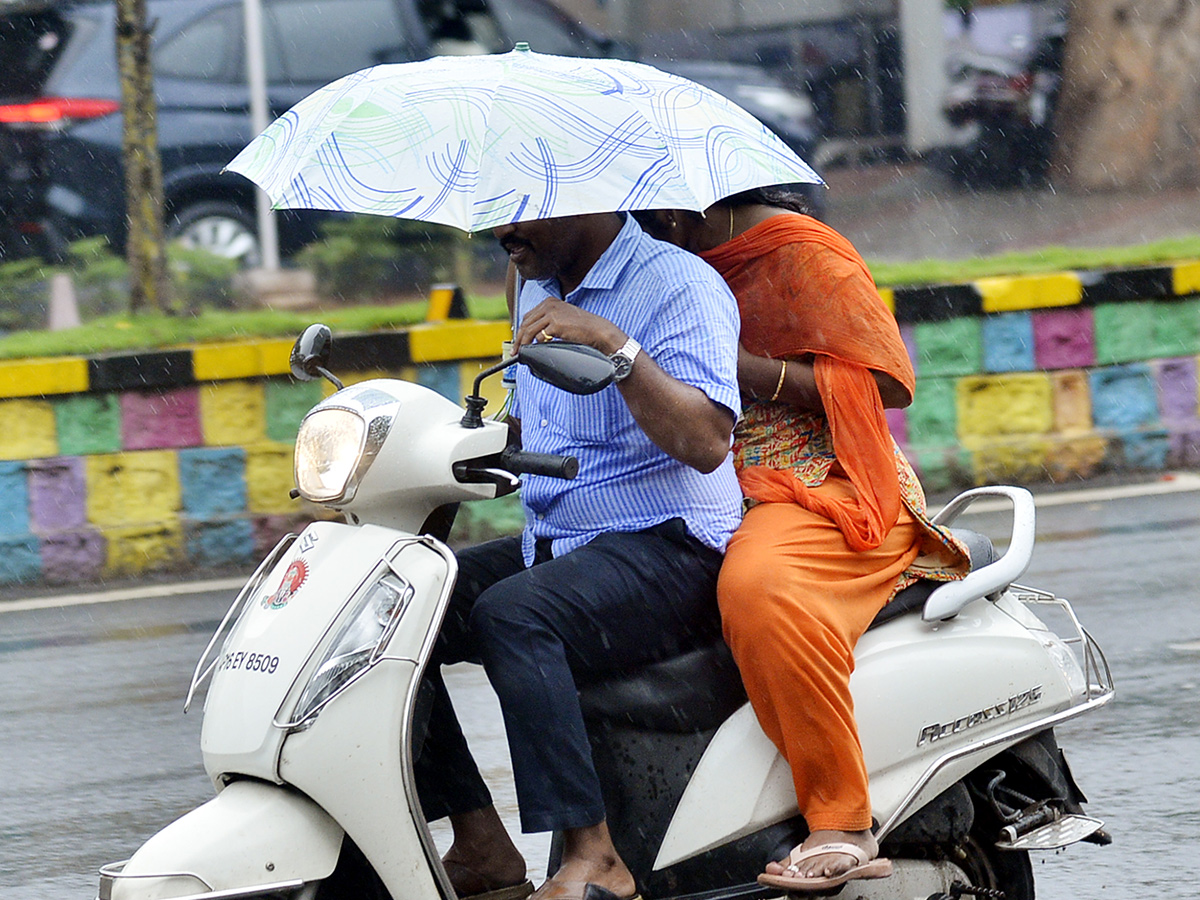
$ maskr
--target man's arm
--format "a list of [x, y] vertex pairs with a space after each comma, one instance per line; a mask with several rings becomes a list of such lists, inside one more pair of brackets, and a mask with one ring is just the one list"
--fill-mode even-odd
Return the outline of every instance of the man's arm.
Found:
[[[674, 458], [704, 473], [714, 471], [728, 456], [734, 419], [733, 412], [712, 400], [698, 388], [677, 380], [663, 369], [643, 350], [637, 356], [630, 374], [618, 386], [634, 419], [655, 445]], [[551, 298], [542, 302], [523, 318], [514, 337], [514, 350], [537, 340], [555, 338], [589, 345], [610, 356], [623, 346], [628, 336], [619, 328], [607, 320], [557, 299]]]

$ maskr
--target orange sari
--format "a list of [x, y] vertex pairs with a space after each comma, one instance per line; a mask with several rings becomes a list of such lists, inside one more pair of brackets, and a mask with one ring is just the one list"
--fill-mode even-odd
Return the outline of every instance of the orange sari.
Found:
[[781, 470], [762, 465], [743, 468], [739, 476], [745, 495], [758, 501], [796, 502], [837, 522], [852, 547], [862, 550], [877, 547], [898, 518], [901, 498], [890, 433], [871, 368], [892, 376], [912, 394], [916, 379], [894, 318], [878, 296], [867, 266], [849, 242], [837, 232], [808, 216], [778, 215], [702, 255], [721, 273], [737, 297], [742, 317], [741, 342], [751, 354], [778, 358], [814, 355], [815, 375], [836, 458], [856, 490], [856, 499], [840, 501], [816, 495], [802, 481]]
[[947, 532], [929, 522], [919, 482], [891, 436], [872, 370], [888, 373], [912, 393], [916, 380], [895, 320], [879, 296], [866, 264], [843, 236], [808, 216], [779, 214], [701, 255], [722, 274], [738, 300], [742, 322], [741, 343], [754, 355], [811, 359], [823, 411], [803, 411], [781, 403], [748, 402], [735, 432], [734, 455], [743, 492], [754, 503], [728, 547], [718, 586], [724, 632], [761, 725], [791, 765], [799, 807], [812, 830], [859, 831], [872, 824], [867, 779], [849, 688], [854, 646], [881, 607], [902, 587], [919, 577], [956, 578], [966, 572], [966, 550]]

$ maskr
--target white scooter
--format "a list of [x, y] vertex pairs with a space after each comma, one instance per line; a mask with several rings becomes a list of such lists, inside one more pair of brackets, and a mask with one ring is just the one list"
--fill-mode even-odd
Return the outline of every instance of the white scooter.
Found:
[[[513, 451], [505, 424], [483, 419], [478, 379], [465, 410], [428, 389], [398, 380], [371, 380], [338, 391], [306, 415], [295, 446], [296, 494], [340, 512], [344, 522], [319, 521], [280, 542], [239, 594], [197, 665], [187, 703], [208, 678], [201, 752], [217, 796], [149, 839], [130, 860], [102, 867], [98, 900], [266, 898], [409, 900], [455, 900], [414, 790], [411, 740], [418, 688], [456, 577], [456, 559], [445, 543], [455, 503], [511, 493], [523, 471], [573, 478], [573, 460]], [[1052, 736], [1055, 725], [1108, 703], [1113, 691], [1107, 663], [1064, 599], [1012, 583], [1026, 568], [1034, 543], [1034, 507], [1025, 489], [1005, 487], [968, 490], [936, 517], [947, 525], [978, 496], [1004, 496], [1015, 508], [1009, 548], [993, 561], [988, 540], [966, 533], [979, 560], [964, 581], [915, 585], [892, 602], [858, 644], [852, 685], [880, 843], [896, 867], [891, 878], [849, 883], [843, 897], [948, 898], [966, 895], [1028, 900], [1034, 896], [1029, 853], [1079, 841], [1109, 842], [1100, 822], [1081, 814], [1081, 795]], [[654, 898], [750, 898], [778, 894], [755, 884], [755, 876], [804, 837], [787, 766], [760, 730], [723, 643], [609, 681], [580, 687], [614, 840], [645, 894]], [[583, 394], [606, 388], [612, 363], [590, 348], [550, 342], [523, 347], [516, 360], [557, 387]], [[329, 329], [312, 325], [293, 349], [293, 370], [301, 377], [329, 376]], [[1063, 637], [1042, 623], [1048, 611], [1067, 623]]]

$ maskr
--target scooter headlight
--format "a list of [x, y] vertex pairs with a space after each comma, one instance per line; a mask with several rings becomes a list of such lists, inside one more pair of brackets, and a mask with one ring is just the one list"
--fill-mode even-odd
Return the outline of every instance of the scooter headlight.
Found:
[[365, 590], [346, 613], [342, 624], [328, 645], [320, 662], [301, 695], [292, 717], [292, 724], [298, 724], [312, 717], [341, 690], [366, 670], [379, 658], [403, 611], [415, 593], [414, 586], [395, 572], [388, 571]]
[[298, 432], [294, 454], [294, 475], [299, 493], [306, 499], [317, 503], [344, 500], [353, 494], [352, 478], [358, 470], [366, 447], [367, 424], [364, 418], [356, 412], [340, 408], [318, 409], [305, 418]]

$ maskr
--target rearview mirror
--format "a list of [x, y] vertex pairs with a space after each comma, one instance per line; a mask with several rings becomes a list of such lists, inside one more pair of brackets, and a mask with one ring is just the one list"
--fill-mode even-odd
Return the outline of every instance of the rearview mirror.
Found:
[[312, 381], [322, 376], [332, 382], [339, 391], [344, 386], [328, 369], [332, 345], [332, 336], [330, 328], [326, 325], [317, 323], [307, 327], [294, 344], [289, 359], [289, 365], [292, 375], [302, 381]]
[[579, 395], [586, 395], [596, 393], [612, 383], [616, 369], [609, 357], [591, 346], [561, 341], [528, 344], [517, 353], [517, 362], [526, 365], [534, 376], [562, 390]]
[[561, 341], [528, 344], [514, 356], [481, 371], [475, 379], [471, 395], [465, 398], [466, 410], [461, 423], [465, 428], [482, 428], [482, 413], [487, 401], [480, 394], [480, 386], [483, 379], [514, 364], [525, 364], [536, 377], [562, 390], [575, 394], [584, 395], [596, 393], [612, 383], [616, 370], [615, 366], [605, 354], [587, 345]]

